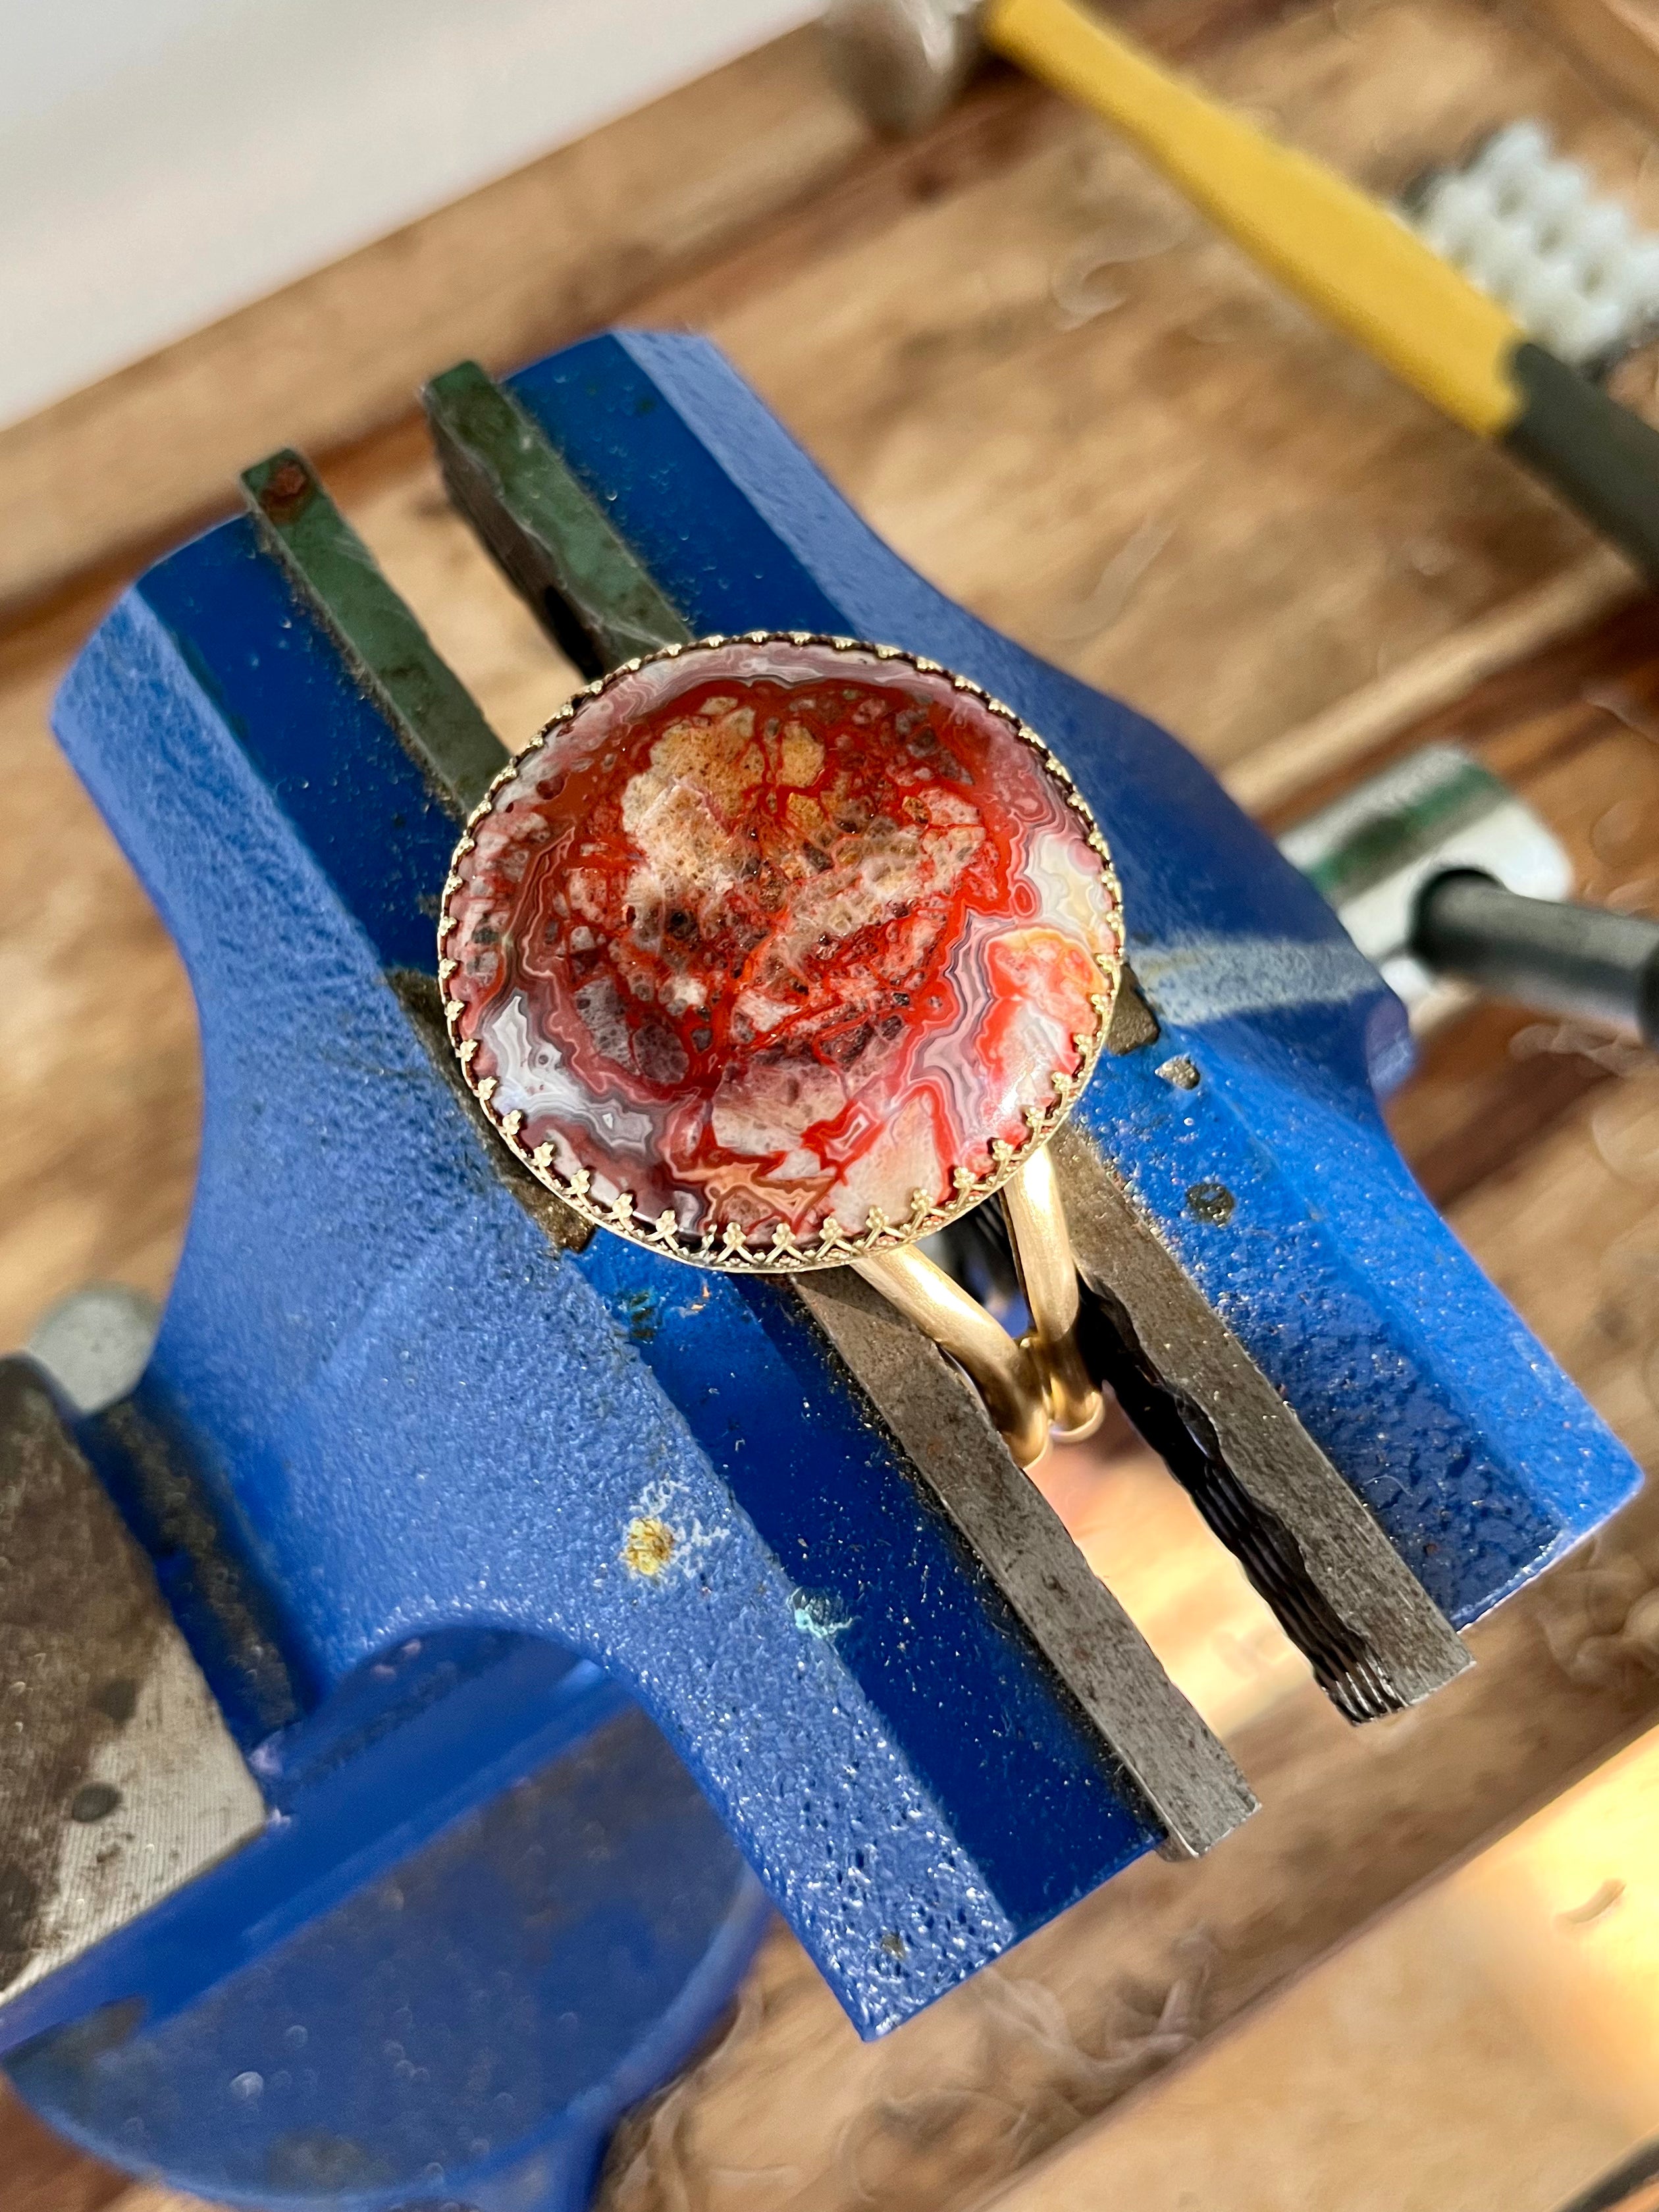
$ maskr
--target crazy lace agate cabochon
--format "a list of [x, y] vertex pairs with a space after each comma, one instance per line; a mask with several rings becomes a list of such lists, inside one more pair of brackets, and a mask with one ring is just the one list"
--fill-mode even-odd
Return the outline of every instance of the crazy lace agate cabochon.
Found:
[[1060, 1119], [1104, 1036], [1121, 947], [1116, 885], [1096, 825], [1038, 743], [1008, 712], [945, 672], [866, 647], [769, 637], [709, 643], [632, 665], [578, 701], [498, 784], [463, 841], [446, 898], [441, 949], [452, 1030], [473, 1087], [521, 1156], [589, 1214], [671, 1250], [716, 1265], [829, 1263], [847, 1255], [836, 1238], [892, 1241], [925, 1231], [1004, 1178], [1017, 1152]]

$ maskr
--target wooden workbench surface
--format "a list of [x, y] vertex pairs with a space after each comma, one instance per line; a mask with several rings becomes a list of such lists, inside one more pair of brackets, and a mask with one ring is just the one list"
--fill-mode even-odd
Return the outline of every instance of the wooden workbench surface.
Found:
[[[1254, 804], [1283, 816], [1393, 748], [1458, 733], [1528, 790], [1570, 843], [1591, 895], [1659, 912], [1659, 609], [1548, 497], [1285, 304], [1094, 125], [1012, 76], [994, 77], [921, 146], [875, 148], [822, 87], [810, 41], [793, 40], [0, 439], [0, 493], [21, 515], [0, 580], [17, 609], [0, 639], [3, 990], [0, 992], [0, 1342], [18, 1344], [53, 1297], [96, 1278], [165, 1291], [188, 1205], [199, 1110], [191, 1006], [170, 945], [45, 733], [50, 689], [143, 543], [210, 511], [237, 463], [307, 437], [331, 487], [509, 743], [526, 738], [573, 682], [451, 514], [399, 392], [468, 350], [502, 365], [609, 316], [706, 328], [897, 549], [982, 617], [1175, 726]], [[1329, 1710], [1164, 1474], [1121, 1436], [1048, 1476], [1076, 1534], [1236, 1752], [1267, 1809], [1199, 1867], [1146, 1861], [882, 2046], [860, 2046], [791, 1938], [769, 1941], [726, 2042], [623, 2133], [605, 2185], [614, 2212], [973, 2206], [1065, 2142], [1079, 2156], [1109, 2107], [1659, 1715], [1659, 1684], [1634, 1621], [1659, 1572], [1659, 1510], [1644, 1496], [1602, 1540], [1474, 1632], [1480, 1666], [1419, 1712], [1355, 1733]], [[1647, 1462], [1659, 1456], [1659, 1074], [1592, 1037], [1488, 1008], [1444, 1031], [1395, 1109], [1401, 1142], [1476, 1254]], [[1516, 114], [1534, 113], [1659, 228], [1652, 137], [1524, 25], [1471, 0], [1352, 0], [1276, 20], [1262, 4], [1142, 0], [1136, 20], [1220, 89], [1382, 190]], [[0, 2212], [88, 2212], [125, 2185], [15, 2123]], [[1605, 2146], [1563, 2137], [1551, 2174], [1592, 2166]]]

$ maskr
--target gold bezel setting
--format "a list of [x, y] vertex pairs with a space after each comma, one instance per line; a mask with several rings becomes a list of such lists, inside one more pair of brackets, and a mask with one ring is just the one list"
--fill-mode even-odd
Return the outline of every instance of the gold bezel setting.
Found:
[[[992, 693], [935, 660], [892, 646], [806, 631], [761, 630], [704, 637], [635, 657], [577, 690], [526, 747], [501, 769], [467, 819], [444, 885], [438, 925], [439, 976], [448, 1034], [468, 1087], [487, 1120], [519, 1163], [583, 1220], [687, 1264], [730, 1273], [785, 1275], [836, 1267], [878, 1252], [908, 1245], [957, 1219], [997, 1192], [1024, 1160], [1062, 1125], [1091, 1074], [1104, 1044], [1121, 978], [1122, 946], [1121, 890], [1104, 836], [1069, 772], [1038, 733]], [[628, 1191], [605, 1204], [591, 1198], [587, 1170], [567, 1178], [554, 1169], [550, 1144], [526, 1149], [520, 1141], [521, 1114], [498, 1115], [493, 1108], [494, 1077], [473, 1079], [477, 1040], [458, 1040], [455, 1030], [468, 1005], [448, 988], [459, 964], [442, 949], [456, 922], [450, 903], [463, 884], [458, 865], [473, 849], [475, 829], [492, 811], [497, 794], [582, 707], [642, 667], [716, 647], [786, 643], [846, 652], [899, 663], [946, 680], [996, 716], [1039, 758], [1082, 825], [1087, 842], [1100, 860], [1116, 919], [1117, 946], [1109, 972], [1101, 962], [1103, 990], [1090, 999], [1097, 1018], [1094, 1030], [1073, 1036], [1080, 1065], [1074, 1072], [1053, 1070], [1051, 1103], [1025, 1109], [1026, 1134], [1018, 1142], [990, 1140], [991, 1166], [978, 1176], [959, 1164], [951, 1171], [954, 1196], [941, 1203], [916, 1190], [907, 1218], [892, 1222], [875, 1208], [855, 1232], [827, 1218], [816, 1239], [799, 1243], [782, 1223], [753, 1243], [739, 1224], [688, 1236], [669, 1209], [652, 1221], [638, 1214]]]

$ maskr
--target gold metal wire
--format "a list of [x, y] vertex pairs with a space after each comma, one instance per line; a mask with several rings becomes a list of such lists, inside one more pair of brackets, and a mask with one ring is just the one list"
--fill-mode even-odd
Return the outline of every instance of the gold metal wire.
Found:
[[1079, 1441], [1097, 1429], [1105, 1412], [1103, 1393], [1088, 1374], [1074, 1333], [1080, 1304], [1078, 1278], [1058, 1183], [1046, 1146], [1029, 1152], [1001, 1190], [1019, 1275], [1033, 1316], [1034, 1329], [1024, 1341], [1015, 1340], [985, 1307], [915, 1244], [861, 1255], [849, 1263], [963, 1367], [973, 1381], [1018, 1464], [1029, 1468], [1046, 1450], [1052, 1434], [1064, 1441]]
[[1080, 1304], [1079, 1279], [1052, 1155], [1046, 1146], [1027, 1152], [1000, 1194], [1017, 1264], [1034, 1325], [1026, 1342], [1042, 1371], [1055, 1436], [1062, 1441], [1081, 1441], [1098, 1430], [1105, 1413], [1103, 1393], [1088, 1372], [1075, 1334]]

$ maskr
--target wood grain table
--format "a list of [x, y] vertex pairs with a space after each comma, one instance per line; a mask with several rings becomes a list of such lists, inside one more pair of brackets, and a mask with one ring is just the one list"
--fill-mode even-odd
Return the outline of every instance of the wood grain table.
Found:
[[[9, 801], [1, 817], [0, 1341], [19, 1344], [52, 1298], [92, 1279], [166, 1291], [188, 1207], [200, 1112], [192, 1009], [173, 948], [46, 735], [52, 684], [124, 579], [149, 551], [229, 506], [234, 470], [280, 442], [307, 442], [331, 489], [509, 743], [523, 743], [574, 682], [447, 507], [409, 397], [419, 378], [468, 353], [502, 368], [609, 319], [708, 330], [897, 550], [988, 621], [1171, 725], [1272, 823], [1428, 737], [1458, 736], [1523, 788], [1569, 843], [1588, 895], [1659, 913], [1659, 605], [1547, 495], [1285, 302], [1096, 125], [1009, 73], [993, 75], [923, 141], [878, 146], [829, 93], [807, 37], [787, 40], [0, 436], [0, 751]], [[720, 2045], [623, 2129], [603, 2185], [612, 2212], [837, 2212], [1146, 2201], [1165, 2097], [1220, 2118], [1267, 2112], [1316, 1990], [1386, 2039], [1405, 2000], [1359, 1930], [1413, 1928], [1413, 1892], [1461, 1898], [1459, 1869], [1659, 1718], [1659, 1505], [1644, 1493], [1609, 1530], [1472, 1632], [1479, 1666], [1418, 1711], [1355, 1732], [1336, 1717], [1164, 1472], [1120, 1428], [1042, 1472], [1070, 1527], [1253, 1778], [1265, 1811], [1197, 1867], [1145, 1861], [883, 2045], [860, 2045], [791, 1937], [774, 1933]], [[1393, 1113], [1402, 1146], [1468, 1245], [1647, 1464], [1659, 1461], [1659, 1071], [1594, 1033], [1486, 1006], [1437, 1034]], [[1532, 113], [1659, 227], [1654, 135], [1524, 20], [1471, 0], [1356, 0], [1283, 14], [1260, 0], [1140, 0], [1125, 13], [1221, 91], [1384, 191], [1510, 117]], [[1623, 2142], [1524, 2075], [1534, 2195], [1482, 2196], [1442, 2128], [1437, 2193], [1411, 2130], [1385, 2130], [1349, 2168], [1352, 2203], [1555, 2203]], [[159, 2212], [167, 2199], [57, 2147], [14, 2107], [0, 2116], [0, 2212]], [[1168, 2197], [1175, 2203], [1347, 2203], [1329, 2148], [1261, 2196]], [[1644, 356], [1620, 373], [1635, 403], [1650, 404], [1656, 364]]]

